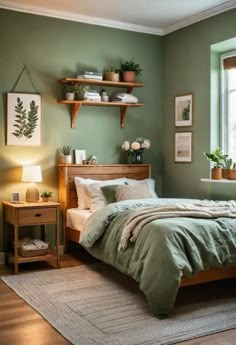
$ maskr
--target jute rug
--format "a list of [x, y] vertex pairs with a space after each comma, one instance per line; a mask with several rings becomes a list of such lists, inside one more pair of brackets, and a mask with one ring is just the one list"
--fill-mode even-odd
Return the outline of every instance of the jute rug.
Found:
[[70, 342], [75, 345], [151, 345], [170, 344], [236, 327], [236, 285], [234, 280], [222, 282], [218, 285], [214, 283], [181, 289], [176, 302], [175, 308], [168, 319], [160, 320], [153, 316], [149, 310], [145, 298], [134, 281], [118, 272], [109, 266], [101, 263], [91, 265], [23, 274], [3, 277], [2, 280], [37, 311]]

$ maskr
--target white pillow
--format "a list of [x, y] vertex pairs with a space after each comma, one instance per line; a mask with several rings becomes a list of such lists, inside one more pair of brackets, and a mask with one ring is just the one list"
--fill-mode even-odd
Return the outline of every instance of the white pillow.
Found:
[[[75, 183], [78, 201], [78, 208], [81, 209], [89, 209], [90, 207], [89, 201], [87, 197], [87, 195], [85, 191], [84, 186], [87, 186], [96, 183], [100, 183], [101, 185], [102, 186], [116, 184], [125, 184], [125, 178], [121, 178], [110, 180], [102, 180], [104, 181], [99, 180], [87, 179], [76, 176], [74, 179]], [[102, 196], [104, 196], [102, 190], [101, 191]]]
[[126, 182], [131, 185], [134, 184], [139, 184], [145, 182], [147, 182], [148, 186], [150, 190], [150, 192], [152, 196], [152, 198], [158, 198], [158, 197], [155, 191], [155, 180], [151, 178], [144, 179], [142, 180], [138, 180], [134, 179], [126, 178]]
[[116, 200], [119, 201], [135, 199], [143, 199], [152, 198], [152, 195], [149, 187], [147, 182], [141, 182], [140, 184], [139, 182], [138, 189], [136, 185], [136, 184], [125, 185], [123, 186], [118, 186], [116, 190]]

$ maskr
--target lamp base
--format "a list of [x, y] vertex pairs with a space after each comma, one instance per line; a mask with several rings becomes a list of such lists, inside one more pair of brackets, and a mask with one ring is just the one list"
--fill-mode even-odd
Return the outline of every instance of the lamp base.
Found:
[[26, 202], [38, 202], [39, 200], [39, 191], [35, 184], [33, 183], [27, 188], [26, 193]]

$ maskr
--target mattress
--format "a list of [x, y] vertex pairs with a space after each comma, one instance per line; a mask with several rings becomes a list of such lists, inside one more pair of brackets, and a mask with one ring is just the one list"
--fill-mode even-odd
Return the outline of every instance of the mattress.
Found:
[[91, 214], [90, 210], [83, 210], [76, 208], [72, 208], [67, 210], [67, 217], [66, 226], [80, 231], [81, 232], [83, 231], [84, 225], [86, 221], [92, 213]]

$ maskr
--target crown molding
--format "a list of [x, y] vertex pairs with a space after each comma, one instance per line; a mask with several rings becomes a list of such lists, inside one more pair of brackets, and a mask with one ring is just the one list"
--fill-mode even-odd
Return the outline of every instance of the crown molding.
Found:
[[234, 8], [236, 8], [236, 0], [232, 0], [228, 1], [223, 4], [202, 12], [198, 14], [184, 19], [172, 25], [167, 26], [164, 28], [157, 28], [149, 27], [123, 22], [110, 20], [102, 18], [81, 15], [69, 12], [64, 12], [55, 10], [47, 9], [40, 7], [31, 5], [27, 5], [16, 3], [6, 0], [1, 0], [0, 7], [6, 9], [21, 12], [50, 17], [66, 20], [107, 27], [137, 32], [155, 35], [163, 36], [170, 33], [203, 20], [216, 15]]
[[150, 34], [157, 35], [161, 35], [162, 30], [157, 28], [149, 27], [123, 22], [110, 20], [102, 18], [88, 16], [76, 14], [75, 13], [58, 11], [35, 6], [16, 3], [9, 1], [2, 0], [0, 4], [0, 8], [33, 14], [67, 20], [77, 22], [79, 22], [96, 25], [113, 28], [131, 31]]
[[161, 35], [165, 35], [178, 30], [185, 27], [193, 24], [208, 18], [227, 11], [231, 9], [236, 8], [236, 0], [230, 0], [223, 4], [217, 6], [208, 10], [202, 12], [196, 15], [189, 17], [174, 24], [166, 27], [161, 30]]

